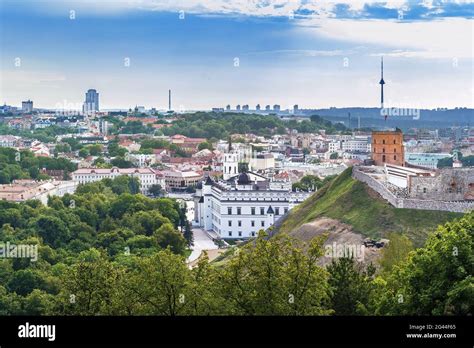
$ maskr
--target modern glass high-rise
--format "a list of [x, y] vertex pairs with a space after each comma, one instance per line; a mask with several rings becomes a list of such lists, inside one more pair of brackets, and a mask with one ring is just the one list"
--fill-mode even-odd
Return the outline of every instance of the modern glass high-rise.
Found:
[[85, 97], [85, 101], [83, 105], [83, 111], [84, 113], [88, 113], [92, 112], [99, 111], [99, 95], [95, 89], [90, 89], [86, 92]]

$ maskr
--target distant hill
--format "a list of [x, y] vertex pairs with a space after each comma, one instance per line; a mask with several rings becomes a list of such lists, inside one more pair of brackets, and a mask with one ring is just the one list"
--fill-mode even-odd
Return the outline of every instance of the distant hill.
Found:
[[[290, 211], [287, 217], [277, 225], [273, 233], [291, 233], [303, 225], [324, 218], [333, 219], [350, 226], [351, 231], [374, 238], [383, 238], [390, 232], [399, 232], [406, 233], [416, 246], [421, 246], [426, 238], [428, 232], [435, 230], [437, 226], [458, 217], [464, 214], [445, 212], [394, 208], [365, 184], [352, 178], [352, 168], [349, 168], [319, 190], [304, 202]], [[306, 225], [304, 233], [306, 240], [311, 232]], [[314, 235], [320, 234], [315, 228]]]
[[354, 128], [358, 126], [358, 116], [361, 120], [361, 127], [398, 127], [404, 130], [411, 128], [445, 128], [455, 126], [472, 126], [474, 122], [474, 109], [468, 108], [442, 109], [436, 110], [424, 109], [420, 109], [419, 119], [415, 119], [410, 116], [388, 116], [386, 121], [380, 112], [380, 108], [356, 107], [347, 107], [345, 108], [337, 108], [321, 109], [303, 110], [302, 113], [308, 116], [316, 114], [334, 122], [343, 122], [348, 127], [348, 113], [351, 113], [351, 127]]

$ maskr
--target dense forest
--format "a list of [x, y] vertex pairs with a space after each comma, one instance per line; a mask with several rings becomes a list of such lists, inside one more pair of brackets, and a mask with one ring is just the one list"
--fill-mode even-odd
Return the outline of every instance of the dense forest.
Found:
[[170, 127], [161, 128], [164, 135], [169, 135], [182, 134], [189, 137], [213, 139], [225, 139], [231, 134], [242, 134], [251, 133], [263, 136], [270, 136], [276, 134], [283, 134], [287, 132], [287, 129], [294, 129], [300, 132], [317, 132], [320, 130], [326, 130], [328, 134], [346, 130], [345, 126], [340, 123], [332, 123], [316, 115], [311, 116], [310, 120], [297, 121], [297, 120], [284, 121], [276, 116], [268, 115], [246, 114], [226, 112], [227, 113], [201, 112], [197, 112], [192, 114], [181, 115]]
[[165, 198], [151, 199], [138, 194], [138, 182], [126, 177], [79, 186], [76, 194], [50, 198], [47, 207], [34, 200], [19, 204], [0, 201], [0, 241], [14, 245], [38, 245], [38, 259], [6, 258], [0, 261], [0, 314], [5, 315], [258, 315], [414, 315], [464, 314], [472, 313], [474, 301], [472, 269], [474, 258], [474, 212], [432, 231], [423, 248], [414, 249], [405, 236], [396, 234], [383, 253], [380, 264], [363, 266], [351, 258], [338, 258], [327, 268], [319, 267], [316, 260], [324, 254], [323, 238], [315, 239], [306, 245], [281, 234], [268, 239], [263, 232], [256, 240], [242, 247], [225, 264], [209, 263], [204, 257], [195, 268], [189, 269], [185, 261], [188, 244], [182, 232], [184, 214], [176, 201]]

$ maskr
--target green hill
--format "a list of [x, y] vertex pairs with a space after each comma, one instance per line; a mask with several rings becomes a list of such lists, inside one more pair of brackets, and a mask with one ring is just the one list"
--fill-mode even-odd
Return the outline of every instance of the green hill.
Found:
[[305, 223], [311, 222], [321, 217], [326, 217], [334, 219], [352, 226], [354, 231], [370, 237], [377, 238], [384, 237], [389, 232], [399, 232], [406, 233], [416, 246], [420, 246], [426, 238], [428, 232], [435, 230], [438, 225], [463, 215], [459, 213], [395, 208], [387, 202], [376, 192], [363, 183], [352, 178], [352, 168], [349, 168], [319, 190], [304, 202], [290, 211], [289, 215], [275, 229], [275, 233], [288, 233]]

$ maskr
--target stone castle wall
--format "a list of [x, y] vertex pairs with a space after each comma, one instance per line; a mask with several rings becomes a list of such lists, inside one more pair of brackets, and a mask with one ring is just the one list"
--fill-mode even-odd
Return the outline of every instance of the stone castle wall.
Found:
[[358, 167], [353, 167], [352, 176], [355, 179], [365, 183], [379, 194], [392, 205], [397, 208], [415, 209], [422, 210], [434, 210], [464, 213], [474, 210], [474, 201], [445, 201], [429, 199], [422, 199], [404, 198], [396, 197], [390, 190], [377, 180], [368, 174], [363, 172]]

